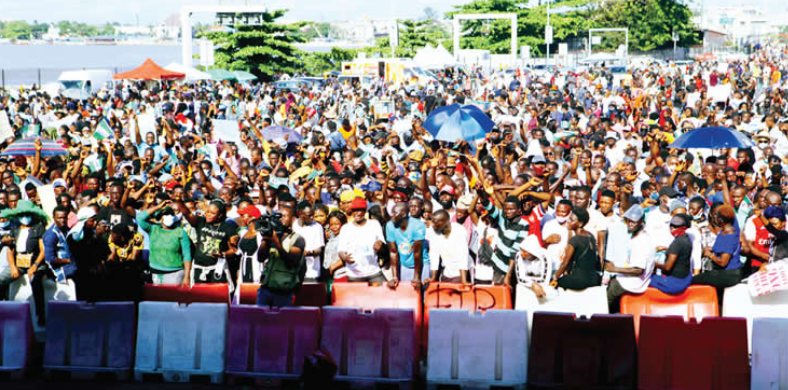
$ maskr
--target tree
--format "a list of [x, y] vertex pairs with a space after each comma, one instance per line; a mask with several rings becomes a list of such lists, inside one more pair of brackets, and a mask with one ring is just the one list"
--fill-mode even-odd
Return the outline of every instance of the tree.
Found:
[[208, 38], [216, 47], [214, 58], [217, 66], [230, 70], [242, 70], [251, 72], [263, 80], [271, 80], [278, 73], [295, 73], [300, 67], [301, 61], [300, 57], [301, 51], [293, 44], [306, 41], [298, 33], [299, 28], [303, 27], [304, 23], [280, 24], [274, 22], [285, 14], [288, 10], [275, 10], [263, 13], [262, 24], [258, 26], [237, 26], [234, 32], [219, 31], [205, 32], [198, 36]]
[[330, 51], [326, 53], [320, 53], [316, 52], [304, 54], [304, 71], [308, 74], [318, 76], [326, 72], [334, 70], [340, 70], [341, 63], [344, 61], [351, 61], [357, 56], [357, 51], [353, 49], [343, 49], [335, 47], [332, 47]]
[[[429, 45], [436, 46], [449, 38], [449, 34], [438, 25], [434, 24], [433, 20], [416, 21], [406, 20], [397, 22], [402, 26], [399, 30], [399, 43], [394, 53], [396, 57], [413, 57], [419, 49]], [[366, 50], [368, 54], [377, 54], [383, 56], [387, 56], [391, 54], [391, 49], [389, 37], [383, 37], [376, 40], [376, 45]], [[447, 49], [452, 50], [448, 46]]]
[[[555, 44], [573, 38], [586, 37], [589, 28], [613, 28], [628, 27], [630, 36], [630, 50], [651, 50], [672, 45], [671, 34], [673, 26], [678, 31], [681, 45], [692, 45], [698, 42], [698, 37], [691, 22], [691, 10], [679, 0], [572, 0], [564, 1], [552, 1], [550, 19]], [[545, 27], [547, 23], [547, 6], [543, 5], [529, 9], [523, 9], [516, 6], [523, 2], [519, 0], [476, 0], [461, 6], [455, 6], [455, 10], [446, 15], [450, 17], [455, 14], [476, 13], [517, 13], [518, 46], [526, 45], [530, 46], [532, 55], [540, 56], [544, 54], [545, 44]], [[462, 49], [488, 49], [494, 54], [504, 54], [510, 52], [510, 25], [508, 20], [474, 20], [464, 22], [462, 26], [463, 37], [460, 43]], [[555, 9], [564, 8], [564, 12], [556, 13]], [[617, 47], [618, 42], [613, 41], [610, 47]]]
[[678, 45], [689, 46], [700, 43], [700, 37], [691, 21], [692, 12], [687, 5], [676, 0], [652, 0], [648, 1], [636, 0], [621, 0], [600, 3], [598, 18], [595, 23], [602, 27], [625, 27], [629, 28], [631, 50], [646, 51], [667, 47], [673, 44], [672, 35], [674, 28], [679, 37]]

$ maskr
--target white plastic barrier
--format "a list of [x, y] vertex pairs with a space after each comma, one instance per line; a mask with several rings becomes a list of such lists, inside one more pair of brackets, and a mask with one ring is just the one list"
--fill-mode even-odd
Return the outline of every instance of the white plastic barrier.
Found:
[[726, 288], [724, 292], [722, 314], [725, 317], [743, 317], [747, 319], [748, 325], [748, 344], [752, 353], [753, 318], [788, 318], [788, 290], [780, 291], [753, 298], [750, 294], [747, 284], [739, 284], [732, 287]]
[[751, 390], [788, 390], [788, 319], [782, 318], [754, 318], [753, 323], [753, 331]]
[[527, 312], [515, 310], [490, 310], [485, 313], [478, 312], [472, 313], [466, 310], [446, 309], [431, 309], [430, 313], [429, 330], [429, 341], [427, 365], [427, 380], [430, 385], [460, 385], [471, 388], [475, 384], [484, 387], [497, 386], [524, 387], [527, 379], [527, 359], [528, 339]]
[[227, 304], [211, 303], [195, 303], [187, 305], [171, 302], [140, 302], [139, 307], [136, 350], [135, 379], [140, 382], [146, 374], [161, 375], [165, 382], [188, 382], [193, 376], [203, 376], [209, 378], [212, 383], [222, 383], [224, 371], [227, 329], [228, 308]]
[[[38, 318], [35, 308], [35, 303], [29, 277], [25, 274], [11, 283], [9, 289], [9, 300], [20, 302], [29, 302], [34, 333], [39, 341], [43, 341], [43, 333], [45, 328], [38, 325]], [[45, 278], [43, 282], [44, 296], [45, 302], [56, 301], [76, 301], [77, 297], [75, 284], [73, 280], [67, 278], [67, 283], [58, 283], [54, 280], [50, 278]]]
[[559, 288], [557, 289], [547, 286], [543, 287], [547, 297], [539, 299], [531, 289], [521, 285], [517, 285], [516, 289], [515, 310], [523, 310], [528, 312], [528, 326], [529, 332], [532, 327], [532, 323], [533, 313], [539, 311], [551, 312], [572, 313], [578, 316], [584, 316], [589, 317], [594, 314], [610, 314], [607, 303], [606, 286], [601, 286], [591, 287], [581, 291], [568, 290]]

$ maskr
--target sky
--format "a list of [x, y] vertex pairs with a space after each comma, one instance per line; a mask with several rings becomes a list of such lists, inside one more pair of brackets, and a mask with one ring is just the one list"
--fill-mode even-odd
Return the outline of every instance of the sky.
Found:
[[[21, 20], [45, 22], [68, 20], [97, 24], [108, 22], [118, 22], [122, 24], [135, 24], [138, 16], [141, 25], [155, 24], [180, 11], [182, 5], [228, 5], [261, 4], [271, 9], [289, 8], [290, 12], [284, 18], [288, 20], [335, 21], [356, 20], [366, 16], [373, 19], [408, 18], [418, 18], [423, 16], [425, 7], [430, 7], [442, 13], [452, 10], [452, 6], [469, 2], [469, 0], [264, 0], [0, 0], [0, 20]], [[783, 0], [704, 0], [707, 7], [737, 6], [744, 5], [759, 7], [768, 17], [773, 9], [781, 13], [785, 12], [786, 6]], [[195, 15], [195, 20], [209, 22], [213, 20], [211, 15]], [[702, 0], [688, 0], [696, 3]]]

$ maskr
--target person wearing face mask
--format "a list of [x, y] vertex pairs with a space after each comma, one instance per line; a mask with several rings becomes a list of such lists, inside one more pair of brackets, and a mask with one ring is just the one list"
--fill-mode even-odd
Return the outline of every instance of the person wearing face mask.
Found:
[[665, 263], [656, 263], [655, 266], [662, 271], [662, 275], [652, 277], [649, 287], [654, 287], [667, 294], [680, 294], [691, 284], [693, 275], [692, 268], [693, 244], [693, 238], [687, 233], [691, 225], [689, 216], [685, 214], [678, 214], [673, 216], [670, 222], [670, 231], [674, 238], [667, 250], [667, 257]]
[[556, 270], [560, 264], [568, 238], [568, 227], [567, 222], [572, 209], [572, 203], [568, 200], [564, 199], [559, 202], [555, 209], [553, 218], [547, 221], [544, 225], [542, 232], [543, 241], [546, 248], [546, 255], [548, 260], [551, 261], [551, 269]]
[[45, 230], [46, 215], [43, 210], [36, 206], [30, 200], [19, 200], [14, 209], [6, 209], [0, 214], [0, 218], [9, 219], [15, 222], [16, 227], [12, 229], [12, 235], [15, 244], [6, 252], [12, 280], [16, 280], [26, 275], [30, 279], [35, 305], [35, 311], [39, 321], [39, 325], [43, 323], [46, 310], [44, 301], [43, 278], [47, 271], [43, 241]]
[[[147, 210], [140, 211], [137, 215], [137, 222], [142, 229], [147, 232], [150, 238], [151, 248], [157, 248], [150, 252], [149, 263], [153, 284], [179, 284], [187, 287], [191, 284], [190, 279], [192, 261], [191, 248], [191, 243], [188, 235], [181, 225], [174, 210], [170, 207], [171, 201], [167, 200]], [[161, 223], [153, 223], [151, 216], [156, 216]]]
[[104, 221], [98, 221], [96, 217], [96, 210], [91, 206], [81, 208], [77, 214], [78, 221], [67, 234], [67, 241], [72, 255], [76, 262], [77, 268], [76, 277], [77, 299], [83, 301], [99, 301], [106, 286], [106, 281], [104, 277], [102, 264], [108, 257], [110, 253], [108, 241], [102, 238], [108, 232], [108, 223]]

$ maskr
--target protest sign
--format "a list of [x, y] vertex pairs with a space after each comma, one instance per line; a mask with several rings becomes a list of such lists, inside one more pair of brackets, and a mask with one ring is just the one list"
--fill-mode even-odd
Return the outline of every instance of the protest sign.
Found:
[[788, 265], [778, 262], [768, 266], [766, 272], [757, 272], [748, 278], [748, 286], [751, 296], [755, 297], [760, 296], [777, 291], [788, 289]]
[[9, 119], [6, 112], [0, 109], [0, 141], [5, 140], [9, 138], [13, 138], [15, 136], [12, 128], [10, 124]]
[[50, 184], [37, 187], [37, 191], [40, 199], [42, 208], [43, 208], [47, 215], [52, 216], [55, 208], [57, 204], [56, 196], [53, 185]]
[[155, 119], [152, 114], [141, 114], [137, 116], [137, 124], [139, 127], [139, 133], [142, 138], [142, 141], [144, 141], [147, 133], [151, 132], [156, 134], [156, 130]]

